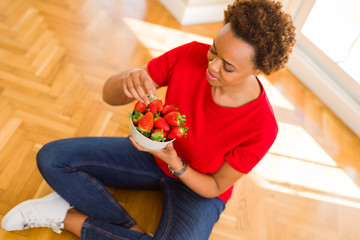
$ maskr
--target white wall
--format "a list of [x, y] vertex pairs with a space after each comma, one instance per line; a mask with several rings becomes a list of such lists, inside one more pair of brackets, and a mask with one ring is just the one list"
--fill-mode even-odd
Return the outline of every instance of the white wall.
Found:
[[182, 25], [196, 24], [214, 22], [219, 22], [223, 21], [224, 15], [224, 11], [229, 4], [233, 2], [232, 0], [159, 0], [174, 16]]
[[227, 0], [184, 0], [184, 2], [190, 5], [202, 4], [203, 5], [218, 4], [231, 3], [234, 1], [230, 0], [231, 1]]

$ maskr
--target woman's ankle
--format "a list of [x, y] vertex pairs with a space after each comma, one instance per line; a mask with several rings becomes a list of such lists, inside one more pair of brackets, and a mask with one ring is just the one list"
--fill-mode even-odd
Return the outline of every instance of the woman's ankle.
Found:
[[73, 233], [79, 237], [81, 237], [81, 229], [83, 224], [87, 218], [88, 216], [86, 215], [74, 208], [70, 208], [72, 209], [69, 209], [63, 222], [64, 224], [64, 229], [65, 229]]
[[135, 225], [129, 229], [131, 230], [143, 233], [145, 233], [138, 224], [136, 225]]

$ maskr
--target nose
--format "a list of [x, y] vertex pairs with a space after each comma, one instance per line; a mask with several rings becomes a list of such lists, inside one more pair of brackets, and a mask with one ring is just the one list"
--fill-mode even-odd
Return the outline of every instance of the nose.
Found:
[[219, 72], [221, 67], [222, 61], [219, 57], [215, 56], [217, 57], [215, 57], [211, 59], [209, 59], [209, 64], [208, 68], [213, 71], [215, 72]]

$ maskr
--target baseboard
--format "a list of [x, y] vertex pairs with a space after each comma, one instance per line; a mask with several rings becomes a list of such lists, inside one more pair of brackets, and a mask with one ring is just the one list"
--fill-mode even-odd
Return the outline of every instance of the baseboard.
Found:
[[197, 5], [191, 5], [187, 4], [182, 0], [160, 0], [160, 1], [182, 25], [198, 24], [205, 23], [215, 22], [219, 22], [223, 21], [224, 17], [224, 11], [229, 3], [215, 4], [209, 4], [205, 5], [201, 4]]

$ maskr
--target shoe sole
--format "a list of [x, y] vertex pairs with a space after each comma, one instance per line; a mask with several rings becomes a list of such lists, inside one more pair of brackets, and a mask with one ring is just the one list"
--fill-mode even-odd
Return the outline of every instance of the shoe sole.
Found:
[[42, 198], [37, 199], [33, 199], [27, 200], [17, 205], [8, 212], [4, 217], [1, 223], [2, 228], [8, 231], [23, 230], [21, 229], [7, 229], [3, 226], [4, 224], [2, 223], [6, 223], [11, 216], [17, 211], [22, 207], [27, 206], [33, 203], [36, 203], [46, 201], [57, 197], [59, 196], [55, 195], [57, 193], [52, 193]]

